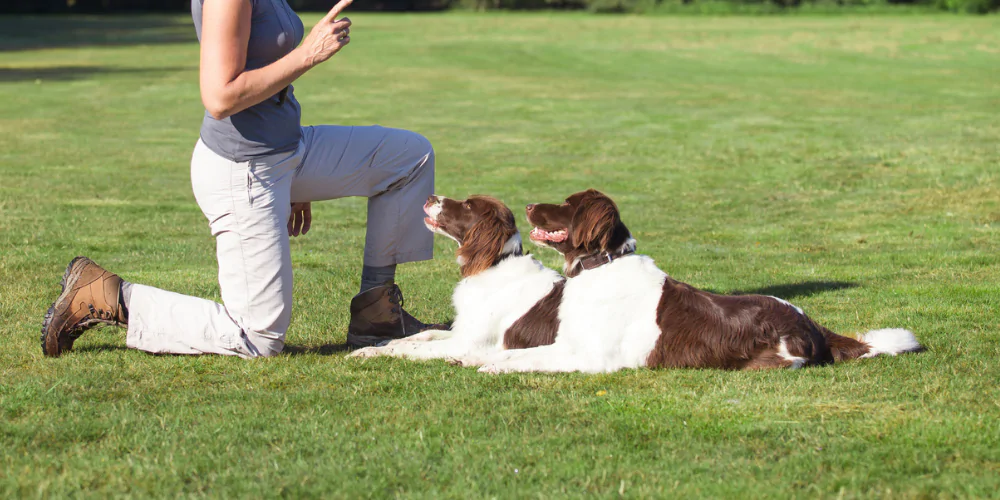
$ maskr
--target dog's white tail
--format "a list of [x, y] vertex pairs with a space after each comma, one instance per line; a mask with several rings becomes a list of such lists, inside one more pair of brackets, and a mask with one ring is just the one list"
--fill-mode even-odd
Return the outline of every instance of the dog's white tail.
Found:
[[869, 347], [869, 352], [859, 357], [868, 358], [883, 354], [896, 355], [901, 353], [922, 351], [923, 349], [912, 332], [905, 329], [881, 329], [870, 331], [860, 336], [858, 340], [865, 344]]

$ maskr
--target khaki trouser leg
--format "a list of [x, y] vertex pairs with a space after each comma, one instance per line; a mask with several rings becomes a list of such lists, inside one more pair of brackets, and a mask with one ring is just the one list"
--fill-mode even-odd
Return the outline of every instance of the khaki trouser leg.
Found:
[[297, 202], [323, 200], [351, 196], [369, 197], [366, 241], [364, 264], [372, 266], [381, 266], [432, 259], [433, 234], [424, 227], [422, 206], [434, 190], [434, 152], [429, 141], [419, 134], [404, 130], [379, 127], [316, 126], [303, 128], [304, 157], [292, 186], [292, 200]]
[[283, 350], [285, 333], [290, 323], [292, 302], [292, 273], [287, 222], [290, 211], [290, 188], [296, 167], [300, 164], [301, 152], [285, 153], [239, 163], [217, 156], [199, 141], [192, 158], [192, 183], [198, 204], [209, 221], [212, 234], [216, 237], [220, 287], [224, 306], [208, 300], [185, 296], [142, 285], [132, 286], [127, 346], [154, 353], [195, 354], [211, 353], [246, 357], [271, 356]]

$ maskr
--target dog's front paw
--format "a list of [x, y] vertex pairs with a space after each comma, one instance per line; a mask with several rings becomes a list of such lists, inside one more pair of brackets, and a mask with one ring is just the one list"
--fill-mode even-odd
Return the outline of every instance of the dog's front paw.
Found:
[[483, 373], [494, 375], [506, 373], [507, 371], [497, 364], [486, 364], [478, 369], [478, 372]]
[[469, 367], [480, 367], [492, 360], [478, 356], [472, 355], [468, 356], [464, 356], [452, 358], [447, 358], [449, 363], [456, 366]]
[[378, 356], [382, 354], [380, 347], [365, 347], [354, 351], [349, 354], [348, 357], [365, 358], [369, 358]]

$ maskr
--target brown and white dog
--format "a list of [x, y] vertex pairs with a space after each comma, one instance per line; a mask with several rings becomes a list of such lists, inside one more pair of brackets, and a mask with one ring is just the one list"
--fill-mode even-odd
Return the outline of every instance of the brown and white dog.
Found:
[[511, 210], [498, 200], [487, 196], [473, 196], [466, 200], [456, 200], [432, 195], [424, 206], [425, 224], [429, 230], [455, 240], [460, 245], [456, 253], [462, 277], [452, 294], [456, 315], [451, 331], [433, 330], [393, 341], [382, 347], [369, 347], [354, 351], [350, 356], [369, 357], [382, 355], [421, 359], [448, 359], [469, 366], [479, 364], [491, 354], [507, 349], [519, 349], [551, 344], [554, 340], [558, 323], [557, 312], [565, 279], [522, 251], [522, 242]]
[[836, 334], [814, 322], [797, 307], [779, 298], [758, 295], [730, 296], [709, 293], [672, 279], [656, 267], [651, 258], [634, 253], [636, 244], [612, 199], [595, 190], [574, 194], [561, 204], [536, 204], [527, 206], [527, 218], [534, 228], [529, 236], [537, 243], [555, 249], [564, 255], [566, 282], [559, 311], [559, 328], [555, 342], [549, 346], [499, 353], [479, 370], [490, 373], [533, 371], [558, 372], [569, 371], [608, 372], [631, 367], [747, 369], [786, 368], [922, 350], [912, 333], [902, 329], [874, 330], [856, 340]]

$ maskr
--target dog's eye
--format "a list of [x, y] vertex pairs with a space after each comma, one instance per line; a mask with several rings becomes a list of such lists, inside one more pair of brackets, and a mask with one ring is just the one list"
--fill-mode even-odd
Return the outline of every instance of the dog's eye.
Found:
[[467, 209], [471, 209], [471, 204], [468, 202], [464, 202], [463, 201], [462, 206]]

